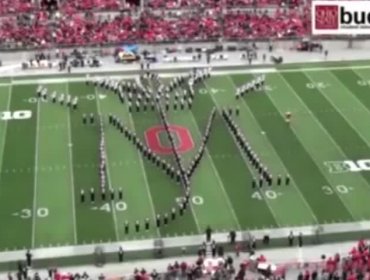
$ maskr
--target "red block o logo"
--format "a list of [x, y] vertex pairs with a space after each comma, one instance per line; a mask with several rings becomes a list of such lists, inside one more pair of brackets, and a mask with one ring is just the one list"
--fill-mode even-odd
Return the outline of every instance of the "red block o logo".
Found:
[[[164, 126], [155, 126], [148, 129], [145, 133], [145, 137], [148, 147], [154, 152], [158, 154], [172, 154], [173, 152], [171, 146], [166, 146], [161, 143], [160, 137], [160, 133], [166, 133]], [[180, 126], [176, 125], [169, 125], [169, 132], [175, 134], [178, 140], [178, 144], [175, 146], [176, 152], [180, 153], [184, 153], [189, 151], [194, 147], [194, 143], [189, 130], [185, 127]]]
[[338, 5], [316, 5], [315, 8], [315, 28], [319, 30], [336, 29], [340, 28], [339, 27], [339, 9]]

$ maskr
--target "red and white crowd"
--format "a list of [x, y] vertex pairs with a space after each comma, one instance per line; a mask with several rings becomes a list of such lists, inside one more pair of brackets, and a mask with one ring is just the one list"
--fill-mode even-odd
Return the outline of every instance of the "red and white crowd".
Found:
[[[170, 264], [164, 274], [166, 280], [166, 276], [179, 277], [186, 275], [188, 279], [234, 279], [238, 280], [249, 279], [287, 279], [286, 275], [289, 274], [288, 278], [297, 277], [297, 280], [317, 280], [321, 279], [338, 280], [370, 280], [370, 245], [366, 240], [361, 240], [345, 255], [336, 254], [328, 257], [323, 255], [321, 260], [314, 263], [301, 264], [297, 263], [275, 265], [268, 262], [267, 258], [263, 255], [258, 255], [252, 256], [241, 262], [237, 267], [233, 263], [233, 259], [229, 257], [212, 266], [207, 265], [207, 260], [201, 257], [193, 264], [175, 262], [174, 264]], [[144, 270], [135, 270], [133, 275], [135, 280], [156, 279]], [[304, 267], [298, 272], [297, 267]]]
[[349, 280], [370, 280], [370, 249], [368, 241], [363, 240], [359, 240], [356, 246], [355, 246], [349, 251], [347, 255], [336, 254], [332, 256], [328, 257], [323, 257], [322, 263], [313, 267], [307, 268], [302, 270], [299, 274], [297, 279], [300, 280], [332, 279], [334, 280], [338, 279]]
[[[309, 9], [298, 0], [169, 0], [153, 0], [145, 1], [146, 5], [141, 9], [127, 1], [111, 0], [0, 0], [0, 47], [19, 48], [43, 48], [62, 46], [100, 45], [129, 43], [179, 42], [214, 40], [222, 38], [235, 40], [273, 38], [288, 38], [294, 36], [303, 36], [309, 33], [310, 24]], [[55, 5], [46, 5], [50, 1]]]

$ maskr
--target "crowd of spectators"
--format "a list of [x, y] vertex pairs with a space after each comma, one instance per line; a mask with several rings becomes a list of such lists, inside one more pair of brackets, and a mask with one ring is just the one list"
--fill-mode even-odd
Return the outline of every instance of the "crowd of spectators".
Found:
[[1, 0], [0, 3], [0, 15], [4, 16], [5, 15], [19, 13], [27, 13], [35, 11], [37, 7], [36, 3], [34, 1], [24, 0]]
[[240, 11], [235, 12], [229, 11], [224, 18], [224, 38], [229, 39], [237, 40], [241, 38], [245, 39], [246, 38], [252, 39], [253, 38], [285, 38], [293, 36], [300, 37], [306, 35], [309, 30], [309, 25], [310, 19], [309, 14], [305, 11], [276, 9], [274, 14], [265, 13], [257, 14], [259, 13], [239, 12]]
[[[271, 270], [269, 266], [262, 270], [257, 267], [266, 267], [260, 264], [268, 264], [268, 261], [263, 254], [258, 256], [252, 255], [247, 259], [243, 261], [235, 267], [235, 262], [232, 257], [227, 257], [211, 269], [207, 269], [207, 266], [202, 256], [193, 264], [175, 262], [174, 264], [169, 264], [167, 270], [164, 274], [164, 279], [178, 279], [186, 275], [188, 279], [198, 279], [202, 277], [202, 279], [234, 279], [238, 280], [247, 279], [272, 279], [277, 280], [286, 278], [286, 274], [290, 270], [296, 271], [297, 264], [292, 264], [280, 265]], [[366, 240], [361, 240], [345, 255], [341, 255], [337, 253], [329, 257], [322, 255], [322, 260], [315, 263], [302, 265], [303, 269], [297, 273], [289, 272], [291, 278], [294, 274], [297, 275], [297, 280], [366, 280], [370, 279], [370, 245]], [[156, 272], [152, 275], [144, 270], [140, 271], [136, 269], [133, 275], [135, 280], [139, 280], [150, 279], [150, 277], [157, 274]], [[144, 271], [147, 278], [142, 278], [143, 274], [140, 273]], [[153, 279], [159, 279], [156, 277], [151, 277]], [[213, 276], [208, 278], [205, 276]], [[256, 276], [251, 278], [251, 275]]]
[[333, 256], [327, 258], [324, 254], [322, 257], [323, 265], [310, 269], [305, 269], [300, 272], [297, 279], [300, 280], [306, 280], [329, 279], [338, 280], [342, 279], [345, 280], [370, 279], [370, 248], [368, 242], [361, 240], [349, 251], [348, 255], [342, 256], [338, 253]]
[[[3, 16], [10, 14], [25, 13], [35, 12], [41, 9], [47, 9], [49, 5], [56, 5], [52, 8], [56, 8], [64, 12], [95, 11], [116, 11], [135, 8], [140, 2], [139, 0], [133, 1], [135, 4], [130, 1], [118, 0], [62, 0], [58, 1], [54, 0], [0, 0], [0, 15]], [[204, 8], [206, 9], [222, 7], [232, 8], [249, 7], [260, 7], [264, 8], [269, 7], [297, 7], [305, 2], [301, 0], [146, 0], [145, 5], [151, 9], [171, 9]]]
[[229, 257], [224, 260], [223, 259], [218, 262], [214, 262], [213, 265], [208, 264], [203, 257], [199, 257], [194, 263], [182, 262], [175, 261], [172, 263], [168, 264], [167, 270], [164, 273], [163, 271], [159, 273], [155, 270], [148, 272], [143, 268], [141, 270], [137, 269], [134, 270], [132, 277], [135, 280], [146, 280], [153, 279], [151, 280], [164, 279], [233, 279], [233, 277], [238, 276], [234, 279], [244, 279], [239, 276], [246, 274], [247, 266], [242, 263], [238, 269], [234, 269], [234, 261], [232, 257]]
[[289, 12], [288, 14], [272, 16], [268, 15], [259, 15], [251, 13], [227, 13], [222, 20], [213, 16], [186, 15], [173, 18], [165, 18], [149, 13], [142, 14], [140, 18], [136, 20], [126, 15], [118, 15], [111, 19], [100, 20], [98, 15], [92, 14], [88, 15], [76, 14], [67, 17], [61, 16], [49, 25], [47, 16], [41, 11], [36, 14], [25, 24], [21, 24], [18, 18], [9, 17], [0, 19], [0, 44], [18, 47], [37, 47], [91, 45], [116, 44], [127, 42], [146, 42], [150, 43], [159, 42], [184, 41], [195, 41], [214, 40], [220, 38], [239, 40], [247, 39], [286, 38], [293, 36], [303, 36], [308, 33], [309, 29], [308, 19], [299, 12]]
[[272, 7], [276, 6], [291, 7], [296, 7], [304, 2], [301, 0], [149, 0], [148, 6], [151, 8], [158, 9], [164, 8], [169, 9], [177, 9], [197, 7], [204, 8], [216, 8], [221, 6], [225, 6], [228, 8], [238, 8], [243, 7], [247, 8], [250, 7]]
[[81, 11], [116, 11], [124, 8], [124, 6], [121, 0], [62, 0], [59, 5], [59, 9], [62, 11], [68, 11], [69, 13]]
[[[265, 11], [261, 9], [251, 10], [222, 10], [219, 3], [228, 4], [228, 0], [219, 1], [213, 0], [178, 0], [174, 1], [152, 0], [148, 2], [149, 7], [170, 9], [174, 7], [182, 8], [187, 7], [197, 7], [197, 9], [180, 10], [174, 13], [166, 14], [162, 11], [156, 12], [148, 8], [139, 13], [131, 13], [129, 8], [125, 10], [121, 0], [63, 0], [56, 2], [52, 0], [37, 0], [43, 3], [53, 3], [53, 9], [48, 9], [35, 0], [0, 0], [0, 42], [0, 46], [11, 48], [44, 48], [60, 46], [92, 45], [96, 46], [129, 42], [139, 43], [144, 42], [150, 43], [159, 42], [182, 42], [226, 39], [241, 40], [245, 39], [284, 38], [291, 36], [302, 36], [309, 33], [309, 10], [300, 8], [281, 8], [278, 4], [274, 10]], [[274, 4], [282, 0], [258, 0], [257, 3]], [[248, 5], [250, 0], [237, 0], [236, 3], [242, 5]], [[101, 11], [116, 11], [113, 13], [101, 13]], [[298, 4], [300, 0], [289, 0], [294, 1]]]
[[217, 18], [211, 15], [205, 15], [201, 16], [196, 13], [185, 13], [176, 17], [166, 18], [148, 13], [143, 13], [139, 19], [141, 28], [138, 31], [138, 38], [142, 38], [147, 42], [176, 41], [196, 41], [219, 38], [222, 30], [220, 23]]
[[169, 9], [177, 9], [197, 7], [202, 8], [215, 8], [219, 6], [222, 1], [216, 0], [169, 0], [171, 1], [165, 0], [149, 0], [148, 6], [151, 8], [158, 9], [164, 8]]

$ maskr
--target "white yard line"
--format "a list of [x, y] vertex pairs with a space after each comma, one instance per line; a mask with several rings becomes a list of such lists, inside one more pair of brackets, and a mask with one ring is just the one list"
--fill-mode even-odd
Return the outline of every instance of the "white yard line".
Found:
[[[299, 195], [306, 206], [310, 211], [313, 218], [316, 223], [319, 224], [318, 220], [313, 211], [313, 210], [306, 199], [303, 195], [301, 191], [298, 187], [293, 177], [291, 180], [293, 183], [294, 187], [296, 190], [298, 195]], [[269, 140], [268, 143], [270, 147], [270, 149], [275, 155], [285, 169], [285, 172], [289, 174], [288, 169], [284, 162], [280, 157], [273, 146], [271, 144]], [[241, 103], [243, 107], [245, 107], [249, 114], [255, 122], [256, 126], [260, 127], [259, 123], [254, 115], [250, 109], [246, 104], [244, 100], [242, 100]], [[229, 75], [227, 76], [234, 88], [235, 89], [236, 89], [236, 85]]]
[[41, 107], [40, 105], [40, 101], [38, 100], [36, 108], [37, 112], [36, 122], [35, 149], [35, 153], [34, 174], [34, 190], [33, 201], [32, 222], [32, 237], [31, 245], [33, 249], [35, 246], [36, 223], [37, 211], [37, 188], [38, 180], [37, 182], [38, 172], [38, 165], [39, 147], [38, 149], [39, 143], [39, 123]]
[[[345, 159], [346, 157], [343, 151], [332, 137], [331, 135], [316, 117], [314, 113], [312, 111], [308, 106], [296, 92], [285, 78], [281, 75], [280, 76], [283, 81], [293, 94], [307, 111], [309, 112], [311, 117], [313, 121], [317, 123], [317, 124], [332, 143], [338, 150], [339, 154], [340, 153]], [[355, 221], [357, 219], [353, 213], [348, 207], [340, 193], [338, 192], [337, 188], [333, 188], [338, 197], [341, 201], [344, 207], [345, 207]], [[323, 175], [329, 183], [331, 180], [324, 173]], [[300, 139], [294, 129], [292, 129], [293, 133], [296, 135], [297, 139]], [[318, 165], [315, 160], [313, 160], [316, 165], [320, 171], [321, 171], [320, 167]], [[312, 83], [313, 81], [309, 78], [311, 77], [306, 76]], [[280, 112], [281, 117], [285, 117], [281, 114]], [[323, 96], [324, 94], [320, 91]], [[270, 98], [273, 103], [274, 103], [271, 98]]]
[[[196, 214], [196, 212], [192, 206], [191, 205], [189, 206], [193, 216], [194, 220], [195, 223], [198, 231], [200, 233], [202, 232], [201, 229], [199, 222], [199, 220]], [[159, 104], [159, 106], [162, 106], [162, 104]], [[166, 112], [165, 113], [166, 115]]]
[[[333, 108], [334, 106], [338, 112], [348, 123], [365, 143], [370, 147], [370, 141], [364, 136], [362, 132], [357, 129], [352, 123], [342, 112], [334, 102], [328, 97], [324, 94], [323, 95], [328, 102], [332, 104]], [[370, 109], [365, 106], [361, 100], [351, 93], [349, 89], [340, 81], [338, 77], [331, 72], [329, 72], [331, 76], [332, 76], [338, 81], [341, 88], [350, 93], [352, 98], [356, 104], [358, 106], [363, 108], [365, 112], [370, 113]], [[354, 72], [358, 77], [364, 79], [369, 79], [366, 77], [364, 77], [364, 74], [358, 72]], [[312, 78], [310, 76], [306, 75], [312, 82], [314, 82]], [[321, 92], [325, 91], [325, 89], [319, 90], [321, 89], [317, 89]]]
[[[2, 170], [3, 160], [3, 156], [5, 148], [6, 139], [7, 131], [8, 121], [5, 121], [4, 126], [4, 133], [2, 138], [1, 145], [2, 158], [0, 162], [0, 170]], [[6, 110], [9, 111], [11, 102], [12, 90], [12, 85], [9, 86], [8, 95], [8, 100]]]
[[[145, 179], [147, 192], [150, 199], [150, 202], [154, 218], [155, 221], [155, 210], [152, 198], [148, 181], [146, 174], [144, 165], [141, 154], [140, 154], [138, 150], [136, 148], [141, 166], [144, 178]], [[194, 219], [195, 222], [199, 233], [201, 232], [199, 224], [194, 212], [191, 206], [190, 206]], [[135, 126], [131, 113], [128, 112], [129, 118], [132, 127], [136, 132]], [[140, 79], [137, 79], [136, 81], [139, 85], [141, 84]], [[161, 231], [157, 230], [158, 234], [158, 236], [160, 236], [160, 232]]]
[[[233, 217], [235, 223], [239, 230], [241, 230], [242, 229], [234, 209], [232, 206], [229, 196], [227, 194], [222, 181], [214, 164], [213, 160], [210, 155], [210, 153], [207, 147], [205, 147], [205, 153], [207, 156], [210, 162], [210, 164], [213, 170], [221, 189], [224, 196], [226, 202]], [[194, 117], [192, 112], [190, 110], [191, 118], [192, 120], [195, 125], [198, 132], [200, 136], [200, 140], [202, 136], [200, 130], [200, 129]]]
[[[115, 231], [116, 239], [117, 241], [121, 240], [120, 237], [119, 233], [117, 217], [115, 205], [114, 201], [111, 201], [111, 205], [113, 218], [115, 226]], [[107, 176], [109, 181], [110, 189], [113, 189], [112, 184], [113, 184], [112, 179], [110, 175], [110, 164], [107, 150], [105, 150], [107, 165]], [[96, 101], [98, 114], [102, 117], [98, 94], [96, 86], [94, 90], [95, 92], [95, 99]], [[101, 119], [97, 120], [100, 121], [100, 120]]]
[[[247, 161], [243, 152], [237, 142], [234, 136], [229, 130], [229, 128], [227, 128], [234, 142], [234, 143], [239, 151], [241, 156], [242, 156], [243, 160], [244, 161], [246, 166], [250, 172], [252, 176], [254, 176], [254, 172], [251, 168]], [[264, 200], [278, 226], [280, 227], [281, 225], [278, 218], [276, 217], [275, 213], [272, 208], [265, 196], [264, 194], [265, 193], [261, 191], [262, 195], [264, 198]], [[218, 102], [212, 95], [213, 94], [209, 94], [215, 105], [219, 108], [220, 108], [220, 106]], [[209, 87], [207, 83], [205, 82], [202, 83], [206, 86], [206, 87], [209, 91]], [[222, 121], [224, 121], [223, 118], [222, 116]]]
[[[342, 113], [342, 112], [334, 102], [324, 94], [325, 90], [326, 89], [321, 89], [317, 88], [318, 91], [322, 94], [323, 98], [327, 100], [336, 110], [346, 121], [348, 124], [358, 135], [367, 145], [369, 148], [370, 146], [368, 139], [359, 131], [354, 127], [352, 123], [348, 117]], [[365, 108], [367, 112], [369, 110], [362, 104], [362, 102], [355, 97], [358, 102], [356, 103], [360, 106], [364, 108]], [[345, 86], [345, 85], [342, 86], [342, 84], [335, 75], [333, 75], [340, 83], [340, 87], [344, 87], [345, 91], [349, 91]], [[315, 83], [315, 81], [308, 75], [304, 75], [313, 83]], [[341, 149], [342, 150], [337, 143], [336, 143], [333, 138], [333, 142], [335, 142], [337, 147]], [[343, 155], [345, 155], [344, 151], [343, 150]], [[286, 80], [282, 77], [284, 80], [285, 81]], [[300, 96], [299, 99], [301, 100]], [[328, 134], [330, 133], [328, 132], [327, 132]]]
[[[145, 187], [149, 201], [150, 206], [153, 217], [153, 223], [156, 219], [156, 212], [154, 206], [153, 200], [151, 195], [150, 190], [149, 184], [145, 169], [144, 164], [142, 158], [142, 156], [138, 150], [139, 149], [134, 149], [138, 152], [137, 153], [139, 160], [140, 165], [144, 179], [145, 183]], [[127, 113], [129, 116], [129, 122], [131, 123], [131, 127], [136, 131], [135, 127], [134, 122], [130, 113], [128, 111]], [[156, 233], [159, 238], [160, 236], [160, 231], [158, 227], [156, 227]]]
[[[353, 100], [354, 99], [357, 106], [362, 107], [365, 112], [369, 112], [370, 109], [366, 107], [363, 103], [357, 96], [353, 95], [351, 91], [345, 84], [341, 82], [339, 78], [331, 72], [330, 71], [328, 72], [339, 84], [339, 86], [349, 93]], [[365, 74], [355, 71], [353, 71], [357, 76], [363, 80], [367, 80], [369, 78], [363, 75]], [[311, 80], [313, 80], [311, 77], [307, 77]], [[365, 86], [364, 88], [366, 89], [366, 87], [370, 88], [369, 86]]]
[[[198, 233], [202, 233], [198, 218], [192, 206], [193, 205], [189, 205], [190, 210], [193, 216], [194, 221], [198, 231]], [[188, 204], [192, 204], [191, 202]]]
[[[71, 133], [71, 125], [70, 110], [68, 110], [67, 119], [68, 117], [67, 123], [69, 147], [69, 162], [70, 182], [71, 191], [72, 203], [72, 209], [73, 215], [72, 220], [73, 218], [74, 236], [74, 244], [77, 244], [78, 240], [77, 233], [76, 210], [75, 203], [76, 203], [75, 198], [75, 187], [74, 183], [73, 162], [73, 145]], [[67, 81], [66, 86], [66, 91], [68, 95], [69, 93], [69, 84]]]

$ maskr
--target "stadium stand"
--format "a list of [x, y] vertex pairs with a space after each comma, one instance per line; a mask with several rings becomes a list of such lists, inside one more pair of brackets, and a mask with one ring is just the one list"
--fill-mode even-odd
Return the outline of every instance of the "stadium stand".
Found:
[[208, 8], [214, 8], [226, 5], [227, 8], [244, 7], [272, 7], [276, 6], [287, 7], [296, 7], [304, 2], [303, 1], [297, 0], [257, 0], [225, 0], [227, 1], [209, 0], [204, 1], [196, 0], [182, 0], [178, 1], [154, 0], [150, 0], [148, 4], [149, 8], [160, 9], [164, 8], [167, 9], [172, 9], [191, 8], [195, 7]]
[[140, 26], [143, 26], [139, 31], [140, 37], [142, 38], [147, 42], [176, 41], [185, 41], [192, 40], [197, 41], [201, 40], [214, 39], [220, 36], [221, 32], [221, 28], [219, 23], [216, 18], [209, 15], [203, 16], [196, 14], [188, 14], [186, 13], [176, 17], [169, 18], [165, 18], [148, 13], [144, 13], [140, 19]]
[[257, 0], [259, 1], [253, 0], [226, 0], [226, 4], [228, 8], [237, 7], [258, 7], [260, 8], [265, 7], [278, 7], [276, 6], [284, 7], [288, 7], [292, 8], [297, 7], [303, 4], [304, 2], [305, 1], [297, 0]]
[[124, 8], [124, 6], [121, 0], [65, 0], [60, 2], [59, 9], [63, 11], [73, 12], [82, 11], [116, 11]]
[[37, 6], [34, 1], [16, 0], [1, 0], [0, 3], [0, 14], [1, 16], [5, 16], [11, 14], [28, 13], [33, 12], [37, 10]]
[[[1, 0], [0, 5], [0, 13], [4, 15], [0, 20], [0, 43], [2, 48], [36, 48], [68, 46], [91, 46], [112, 45], [124, 42], [147, 43], [196, 41], [217, 40], [221, 38], [232, 40], [277, 38], [289, 38], [308, 34], [310, 26], [309, 10], [304, 8], [296, 9], [285, 9], [277, 7], [265, 11], [261, 8], [254, 11], [246, 10], [234, 11], [230, 9], [221, 13], [216, 0], [202, 1], [204, 9], [188, 10], [182, 8], [197, 6], [199, 1], [193, 0], [170, 2], [159, 0], [153, 0], [148, 3], [149, 7], [159, 8], [164, 6], [168, 9], [177, 7], [182, 9], [170, 14], [158, 13], [144, 9], [137, 17], [132, 12], [112, 13], [102, 13], [102, 11], [116, 11], [123, 10], [126, 6], [119, 0], [80, 0], [76, 1], [66, 0], [59, 3], [58, 11], [51, 12], [42, 5], [27, 1], [18, 0], [9, 5], [7, 0]], [[257, 2], [267, 4], [276, 4], [275, 0]], [[239, 1], [234, 5], [245, 4], [245, 1]]]
[[207, 8], [214, 8], [219, 6], [221, 2], [222, 1], [212, 0], [207, 0], [203, 1], [199, 0], [184, 0], [176, 1], [156, 0], [150, 0], [148, 4], [151, 8], [157, 9], [162, 8], [171, 9], [190, 8], [194, 7]]
[[224, 22], [224, 38], [232, 40], [244, 39], [267, 38], [286, 38], [306, 35], [308, 31], [308, 26], [309, 19], [305, 13], [302, 13], [296, 10], [283, 11], [277, 8], [272, 16], [266, 13], [258, 14], [247, 12], [230, 12], [225, 15]]
[[337, 253], [334, 255], [327, 258], [325, 255], [322, 256], [323, 262], [322, 266], [317, 266], [313, 268], [307, 268], [302, 270], [299, 274], [297, 278], [298, 280], [321, 279], [344, 279], [348, 280], [365, 279], [370, 279], [370, 256], [369, 245], [367, 241], [363, 240], [359, 240], [356, 246], [352, 247], [348, 254], [343, 256]]

